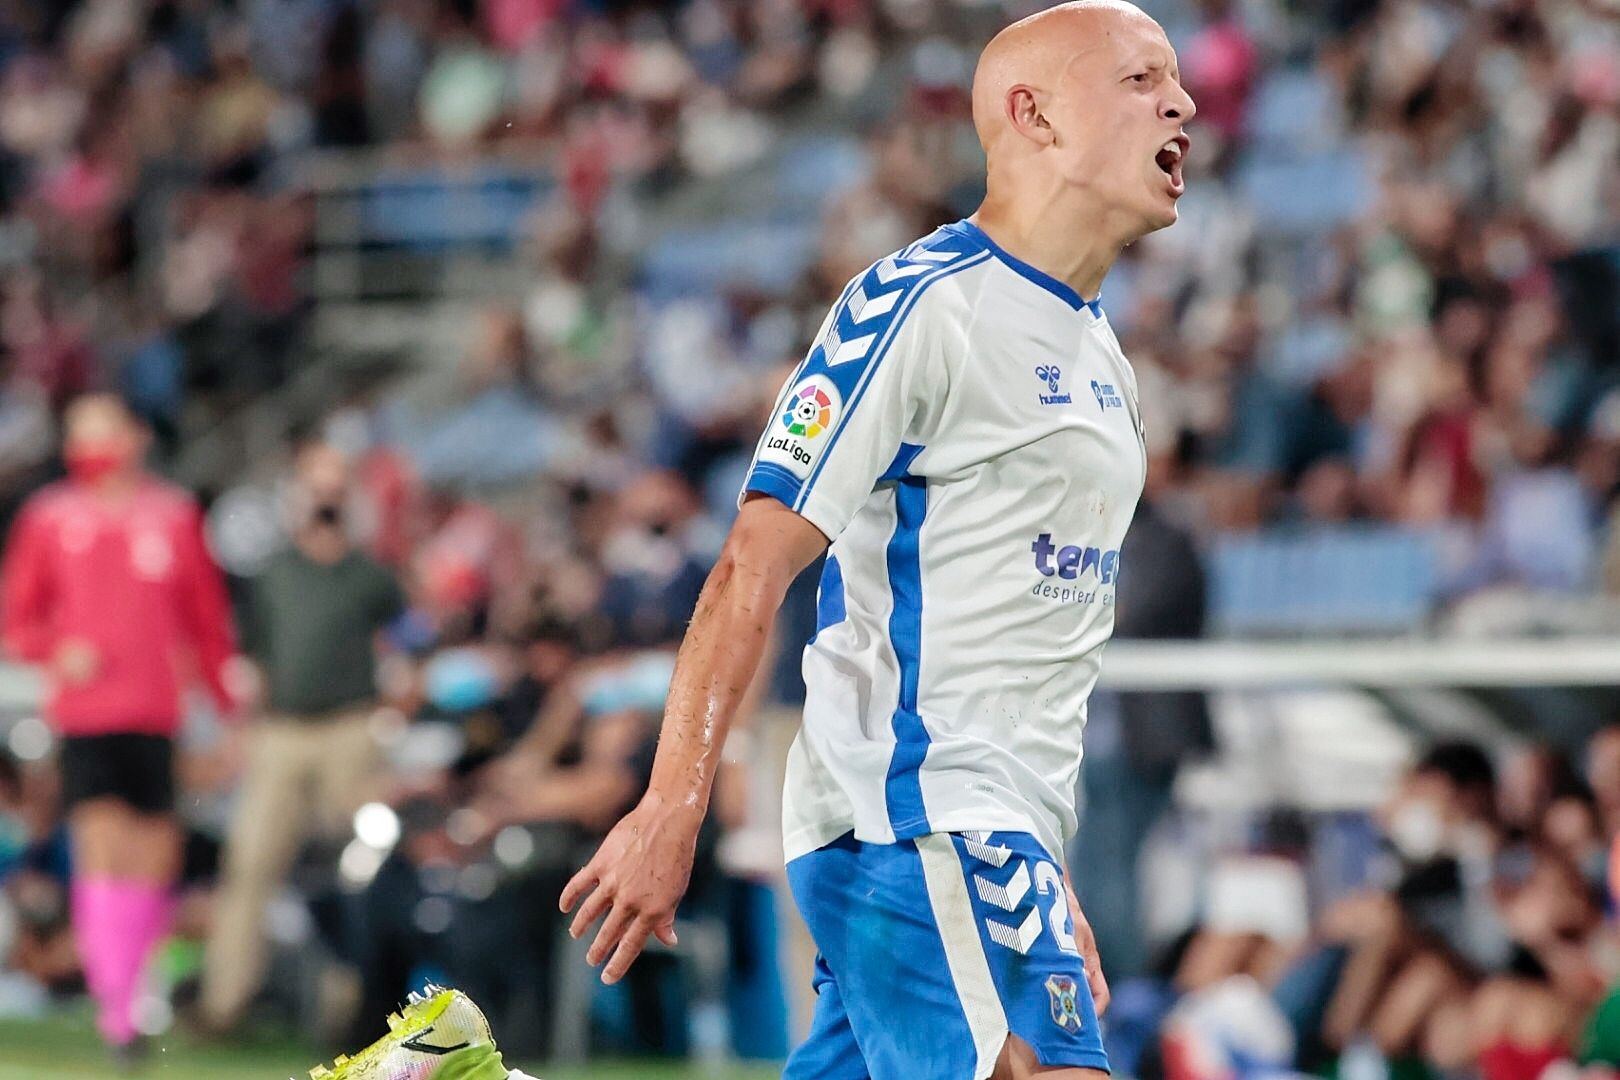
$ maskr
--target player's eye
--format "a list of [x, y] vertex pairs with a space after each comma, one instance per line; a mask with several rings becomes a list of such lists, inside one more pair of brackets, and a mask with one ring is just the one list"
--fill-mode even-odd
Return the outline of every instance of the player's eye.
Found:
[[1148, 72], [1142, 72], [1129, 76], [1129, 81], [1138, 84], [1146, 84], [1150, 77]]

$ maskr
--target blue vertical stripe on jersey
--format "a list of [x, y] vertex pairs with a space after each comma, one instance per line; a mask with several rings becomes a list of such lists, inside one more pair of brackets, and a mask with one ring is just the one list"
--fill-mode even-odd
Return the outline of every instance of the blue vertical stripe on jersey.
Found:
[[[880, 338], [864, 363], [827, 368], [807, 365], [801, 377], [821, 371], [833, 378], [844, 398], [843, 412], [825, 447], [791, 507], [796, 511], [801, 509], [835, 450], [842, 433], [848, 426], [875, 374], [882, 363], [906, 318], [924, 292], [937, 281], [970, 268], [990, 258], [988, 251], [981, 249], [975, 252], [965, 252], [961, 258], [915, 279], [894, 311], [885, 316]], [[844, 380], [852, 376], [859, 376], [852, 389], [845, 389]], [[866, 276], [865, 281], [877, 281], [875, 269]]]
[[813, 643], [822, 630], [842, 622], [847, 615], [842, 572], [838, 559], [830, 554], [824, 564], [817, 595], [815, 631], [808, 641]]
[[913, 838], [930, 832], [920, 784], [920, 771], [931, 741], [917, 709], [923, 605], [920, 563], [920, 530], [927, 511], [927, 485], [924, 477], [905, 475], [895, 487], [896, 527], [887, 549], [887, 565], [893, 602], [889, 623], [889, 634], [899, 667], [899, 692], [892, 723], [896, 743], [887, 772], [885, 794], [890, 823], [897, 839]]
[[895, 458], [889, 467], [879, 478], [880, 482], [900, 480], [908, 475], [911, 464], [924, 448], [922, 445], [902, 442]]

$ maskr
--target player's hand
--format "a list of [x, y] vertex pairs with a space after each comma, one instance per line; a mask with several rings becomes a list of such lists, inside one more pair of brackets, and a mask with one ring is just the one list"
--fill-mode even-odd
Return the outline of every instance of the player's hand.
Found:
[[1083, 958], [1089, 986], [1094, 1002], [1096, 1013], [1099, 1018], [1106, 1012], [1110, 999], [1110, 991], [1102, 967], [1094, 933], [1082, 911], [1072, 887], [1066, 889], [1074, 930], [1075, 939]]
[[601, 977], [605, 984], [617, 983], [640, 953], [650, 933], [668, 946], [675, 946], [674, 913], [689, 883], [702, 811], [698, 807], [672, 806], [651, 792], [609, 832], [594, 857], [573, 877], [563, 891], [559, 906], [566, 914], [585, 896], [569, 932], [575, 939], [581, 938], [600, 917], [604, 921], [587, 953], [587, 961], [594, 966], [608, 960]]
[[67, 638], [60, 642], [52, 658], [52, 669], [63, 684], [73, 687], [86, 685], [94, 679], [101, 667], [99, 651], [93, 643], [81, 638]]

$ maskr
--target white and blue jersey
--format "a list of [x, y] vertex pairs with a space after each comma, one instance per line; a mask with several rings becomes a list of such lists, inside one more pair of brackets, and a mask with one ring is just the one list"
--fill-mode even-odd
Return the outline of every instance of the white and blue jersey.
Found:
[[946, 831], [1007, 830], [1031, 833], [1057, 857], [1076, 828], [1074, 800], [1086, 706], [1112, 626], [1120, 547], [1144, 483], [1146, 461], [1132, 372], [1103, 313], [1065, 284], [1003, 252], [976, 225], [950, 224], [877, 264], [849, 285], [800, 369], [791, 377], [758, 447], [745, 490], [772, 494], [833, 539], [820, 588], [818, 628], [803, 654], [807, 694], [803, 726], [790, 754], [784, 806], [785, 853], [790, 860], [852, 831], [859, 840], [881, 843]]
[[[970, 221], [948, 225], [878, 263], [850, 283], [784, 391], [761, 439], [744, 491], [775, 496], [832, 539], [820, 587], [817, 630], [804, 652], [806, 712], [788, 761], [783, 826], [790, 881], [821, 952], [816, 1032], [790, 1063], [788, 1076], [985, 1076], [1009, 1029], [1032, 1043], [1045, 1061], [1106, 1068], [1077, 954], [1062, 934], [1069, 917], [1058, 865], [1076, 826], [1074, 800], [1087, 702], [1112, 628], [1119, 550], [1144, 483], [1146, 462], [1134, 376], [1103, 313], [1068, 286], [1005, 252]], [[921, 1050], [907, 1016], [969, 1032], [919, 1072], [904, 1063]], [[895, 952], [940, 958], [939, 964], [897, 964]], [[972, 851], [1009, 852], [1001, 863], [976, 865]], [[954, 886], [941, 869], [957, 856]]]

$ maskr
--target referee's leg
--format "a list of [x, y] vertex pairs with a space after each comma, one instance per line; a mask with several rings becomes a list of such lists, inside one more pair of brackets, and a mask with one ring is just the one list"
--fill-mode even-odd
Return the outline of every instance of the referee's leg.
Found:
[[174, 818], [173, 742], [160, 736], [116, 733], [97, 736], [64, 736], [58, 762], [74, 860], [71, 888], [71, 917], [86, 980], [98, 1007], [97, 1024], [104, 1039], [115, 1048], [128, 1048], [137, 1035], [134, 1012], [136, 990], [150, 949], [167, 931], [172, 909], [171, 887], [180, 863], [180, 844]]

